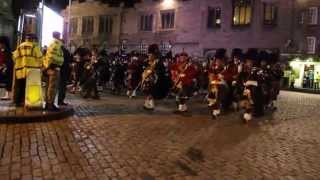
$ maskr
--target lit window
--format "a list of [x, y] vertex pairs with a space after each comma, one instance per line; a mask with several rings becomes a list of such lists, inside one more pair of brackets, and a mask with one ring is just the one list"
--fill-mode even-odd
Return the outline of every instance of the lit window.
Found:
[[263, 18], [264, 25], [276, 25], [277, 23], [277, 7], [273, 4], [269, 3], [265, 3], [263, 4], [264, 6], [264, 20]]
[[104, 16], [100, 16], [99, 19], [99, 33], [112, 33], [113, 21], [111, 16], [103, 15]]
[[233, 0], [233, 25], [236, 26], [250, 25], [251, 24], [252, 14], [252, 1], [250, 0]]
[[317, 41], [316, 37], [311, 36], [306, 38], [307, 46], [307, 53], [310, 54], [315, 54], [316, 48], [316, 41]]
[[217, 7], [215, 8], [209, 7], [208, 10], [208, 22], [207, 27], [211, 29], [213, 28], [217, 28], [221, 27], [221, 8]]
[[171, 11], [165, 11], [161, 12], [161, 25], [162, 29], [173, 29], [175, 25], [175, 13], [172, 9]]
[[153, 27], [153, 16], [152, 14], [150, 15], [141, 15], [140, 18], [140, 30], [143, 31], [152, 31]]
[[94, 20], [92, 16], [85, 16], [87, 17], [83, 17], [82, 20], [82, 34], [89, 35], [91, 35], [93, 32], [93, 22]]

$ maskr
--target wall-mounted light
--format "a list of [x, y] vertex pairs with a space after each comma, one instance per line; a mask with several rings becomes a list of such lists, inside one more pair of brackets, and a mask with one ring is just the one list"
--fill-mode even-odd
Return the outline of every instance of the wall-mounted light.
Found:
[[175, 0], [163, 0], [162, 5], [166, 8], [168, 8], [173, 7], [174, 3]]

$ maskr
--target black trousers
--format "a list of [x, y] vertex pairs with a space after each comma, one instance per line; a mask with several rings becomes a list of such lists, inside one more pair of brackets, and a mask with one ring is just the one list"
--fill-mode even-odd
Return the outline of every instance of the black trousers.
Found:
[[65, 99], [66, 95], [67, 88], [67, 84], [68, 80], [62, 77], [64, 76], [61, 74], [59, 82], [58, 97], [58, 103], [63, 103]]
[[84, 91], [84, 97], [87, 97], [85, 98], [92, 96], [92, 92], [93, 93], [93, 97], [98, 97], [99, 95], [99, 94], [96, 83], [97, 83], [97, 80], [94, 78], [89, 78], [87, 81], [86, 80], [82, 86], [82, 90]]
[[23, 105], [25, 101], [25, 96], [26, 84], [26, 80], [25, 78], [23, 79], [16, 79], [15, 82], [15, 96], [14, 103], [17, 105]]

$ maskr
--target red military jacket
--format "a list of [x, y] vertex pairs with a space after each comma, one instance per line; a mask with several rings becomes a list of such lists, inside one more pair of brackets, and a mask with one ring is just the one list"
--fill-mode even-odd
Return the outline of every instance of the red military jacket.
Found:
[[234, 81], [236, 78], [238, 74], [238, 68], [236, 64], [232, 63], [230, 64], [228, 64], [226, 68], [222, 73], [223, 76], [225, 81], [230, 82]]
[[179, 62], [174, 64], [170, 67], [171, 77], [174, 83], [177, 81], [181, 81], [182, 85], [185, 86], [189, 86], [193, 85], [194, 81], [195, 77], [196, 79], [197, 71], [193, 64], [187, 63], [189, 64], [184, 65], [184, 63], [179, 63]]

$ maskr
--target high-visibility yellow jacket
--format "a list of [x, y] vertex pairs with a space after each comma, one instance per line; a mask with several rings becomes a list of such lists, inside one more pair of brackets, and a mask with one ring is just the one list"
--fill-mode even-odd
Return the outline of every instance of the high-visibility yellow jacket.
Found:
[[64, 61], [63, 53], [62, 48], [63, 45], [61, 41], [57, 39], [55, 39], [49, 47], [48, 47], [44, 62], [44, 67], [46, 68], [50, 67], [50, 65], [62, 66], [62, 65]]
[[31, 42], [23, 42], [25, 43], [21, 43], [13, 53], [13, 60], [15, 64], [14, 66], [15, 70], [15, 76], [17, 79], [21, 79], [26, 78], [27, 69], [30, 68], [41, 68], [43, 63], [42, 54], [42, 53], [39, 46], [35, 43]]

